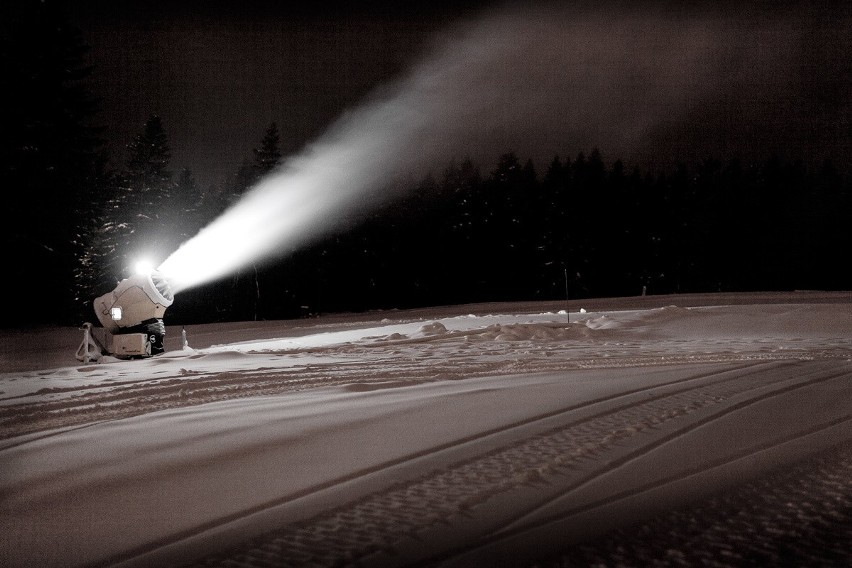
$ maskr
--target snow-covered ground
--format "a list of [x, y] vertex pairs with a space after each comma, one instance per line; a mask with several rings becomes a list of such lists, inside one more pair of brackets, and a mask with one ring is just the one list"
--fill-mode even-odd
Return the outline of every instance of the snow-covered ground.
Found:
[[166, 355], [146, 360], [74, 365], [72, 355], [82, 335], [76, 329], [5, 331], [0, 385], [0, 566], [155, 566], [454, 565], [696, 564], [793, 563], [849, 565], [852, 519], [852, 293], [797, 293], [656, 297], [573, 302], [567, 314], [556, 304], [502, 304], [336, 316], [297, 321], [187, 326], [190, 349], [180, 349], [180, 329], [169, 329]]

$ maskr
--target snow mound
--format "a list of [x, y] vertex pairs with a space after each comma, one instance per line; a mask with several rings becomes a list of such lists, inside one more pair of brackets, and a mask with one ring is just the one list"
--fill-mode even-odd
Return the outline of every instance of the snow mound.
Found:
[[436, 321], [422, 326], [419, 331], [417, 335], [423, 337], [429, 337], [439, 335], [443, 335], [447, 333], [447, 329], [445, 325], [440, 322]]
[[539, 324], [492, 324], [476, 335], [482, 339], [500, 341], [562, 341], [576, 339], [583, 337], [583, 332], [574, 326]]
[[379, 344], [379, 345], [387, 343], [398, 342], [409, 340], [409, 336], [405, 334], [398, 332], [394, 332], [386, 335], [370, 336], [364, 337], [363, 341], [374, 344]]
[[616, 328], [620, 326], [619, 322], [605, 315], [602, 315], [596, 318], [586, 320], [584, 323], [587, 328], [593, 330], [604, 330]]

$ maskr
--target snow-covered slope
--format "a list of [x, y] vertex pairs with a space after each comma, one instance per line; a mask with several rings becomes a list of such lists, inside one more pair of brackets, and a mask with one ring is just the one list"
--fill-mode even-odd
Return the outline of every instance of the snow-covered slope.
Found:
[[[587, 561], [610, 558], [606, 534], [740, 491], [755, 503], [752, 540], [766, 549], [778, 538], [761, 518], [776, 518], [757, 486], [784, 470], [791, 485], [808, 478], [812, 488], [778, 506], [789, 511], [811, 510], [813, 499], [825, 501], [808, 526], [828, 527], [810, 535], [792, 555], [803, 563], [849, 557], [837, 545], [850, 525], [852, 438], [852, 308], [849, 294], [835, 294], [829, 303], [759, 303], [619, 309], [567, 313], [519, 306], [386, 313], [306, 321], [200, 326], [188, 328], [189, 348], [148, 360], [50, 368], [37, 365], [0, 375], [0, 564], [5, 566], [164, 565], [184, 564], [265, 566], [359, 564], [384, 566], [440, 562], [462, 566], [561, 560], [583, 543]], [[675, 530], [639, 546], [637, 554], [670, 554]], [[727, 543], [725, 536], [694, 542], [678, 554], [700, 554]], [[707, 522], [729, 513], [719, 504]]]

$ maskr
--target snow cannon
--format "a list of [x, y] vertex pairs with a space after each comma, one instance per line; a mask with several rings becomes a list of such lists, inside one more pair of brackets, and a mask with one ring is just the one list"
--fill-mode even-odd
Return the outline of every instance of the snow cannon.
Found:
[[168, 281], [157, 271], [152, 270], [142, 273], [138, 273], [119, 282], [114, 290], [95, 299], [93, 305], [96, 315], [106, 331], [104, 351], [116, 357], [123, 358], [148, 357], [164, 352], [163, 342], [165, 334], [165, 327], [162, 319], [166, 310], [173, 302], [174, 298]]

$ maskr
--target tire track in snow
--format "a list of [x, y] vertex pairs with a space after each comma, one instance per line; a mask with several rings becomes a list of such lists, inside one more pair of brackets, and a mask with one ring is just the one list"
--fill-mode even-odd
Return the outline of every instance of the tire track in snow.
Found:
[[849, 544], [852, 540], [852, 446], [846, 444], [755, 480], [733, 491], [714, 496], [689, 507], [678, 509], [586, 542], [563, 547], [561, 551], [538, 562], [535, 566], [549, 568], [603, 565], [641, 566], [757, 566], [849, 566], [852, 560]]
[[581, 514], [661, 488], [706, 471], [734, 463], [745, 458], [830, 429], [834, 427], [852, 422], [852, 414], [847, 414], [793, 433], [776, 437], [717, 459], [704, 462], [699, 466], [686, 469], [650, 482], [574, 507], [567, 506], [558, 513], [535, 519], [535, 513], [542, 508], [551, 506], [552, 501], [561, 500], [567, 503], [567, 497], [587, 485], [651, 453], [676, 439], [684, 436], [723, 417], [772, 398], [820, 383], [847, 376], [848, 371], [818, 376], [803, 383], [796, 383], [732, 405], [717, 413], [693, 422], [689, 426], [663, 436], [626, 454], [608, 462], [605, 469], [593, 471], [575, 480], [561, 490], [559, 495], [506, 520], [475, 544], [430, 559], [430, 563], [447, 559], [453, 556], [479, 547], [484, 548], [519, 535], [523, 535]]
[[[239, 550], [203, 560], [198, 566], [329, 566], [355, 563], [379, 557], [391, 564], [400, 544], [422, 537], [423, 533], [436, 527], [449, 526], [451, 530], [482, 503], [526, 485], [540, 482], [548, 475], [567, 474], [591, 462], [596, 467], [592, 476], [600, 476], [612, 470], [605, 458], [617, 446], [631, 442], [638, 434], [650, 432], [661, 425], [724, 402], [732, 397], [794, 380], [795, 384], [780, 388], [784, 392], [843, 376], [821, 366], [802, 378], [794, 365], [770, 365], [718, 373], [724, 378], [659, 394], [648, 399], [635, 401], [565, 424], [546, 432], [518, 439], [486, 454], [396, 485], [310, 519], [284, 527]], [[703, 425], [725, 414], [776, 396], [779, 389], [759, 393], [700, 421]], [[653, 451], [659, 444], [640, 444], [633, 457]], [[694, 429], [690, 420], [680, 431]]]
[[[514, 431], [529, 429], [544, 431], [553, 427], [541, 424], [575, 413], [590, 410], [594, 416], [606, 416], [612, 409], [595, 410], [596, 407], [605, 406], [621, 399], [626, 402], [618, 407], [628, 408], [640, 402], [655, 400], [701, 387], [709, 383], [733, 381], [771, 369], [787, 367], [795, 363], [787, 362], [749, 362], [721, 370], [698, 372], [693, 371], [690, 375], [661, 383], [657, 383], [574, 404], [468, 437], [387, 463], [377, 465], [361, 472], [301, 491], [297, 494], [285, 496], [275, 501], [203, 525], [147, 547], [143, 550], [132, 551], [119, 558], [115, 558], [97, 565], [111, 565], [127, 558], [148, 553], [152, 547], [165, 547], [175, 542], [192, 538], [197, 535], [297, 500], [334, 489], [338, 486], [355, 483], [361, 478], [367, 478], [391, 472], [397, 481], [400, 469], [408, 467], [414, 470], [413, 477], [417, 478], [436, 456], [458, 451], [462, 461], [469, 455], [471, 444], [478, 444], [477, 452], [482, 453], [507, 444], [511, 444], [524, 436]], [[575, 422], [585, 422], [586, 417]], [[654, 391], [660, 391], [653, 395], [647, 394]]]
[[[510, 517], [492, 525], [487, 535], [474, 534], [463, 544], [450, 551], [417, 559], [411, 564], [420, 565], [443, 561], [477, 548], [490, 546], [518, 534], [615, 502], [685, 479], [699, 472], [731, 463], [746, 457], [831, 428], [852, 421], [852, 416], [848, 414], [811, 428], [755, 445], [747, 449], [714, 461], [703, 463], [697, 468], [677, 473], [655, 482], [647, 483], [641, 487], [614, 494], [590, 504], [523, 525], [523, 519], [532, 515], [540, 507], [535, 506], [520, 514], [513, 513]], [[602, 454], [600, 461], [605, 467], [595, 467], [581, 473], [569, 484], [561, 488], [560, 495], [564, 497], [581, 488], [620, 469], [629, 463], [651, 454], [656, 450], [673, 441], [731, 414], [779, 396], [821, 383], [848, 376], [849, 371], [833, 372], [829, 371], [815, 371], [798, 378], [795, 383], [754, 396], [727, 406], [662, 436], [655, 437], [651, 442], [639, 445], [623, 455], [605, 458]], [[760, 385], [744, 385], [743, 390], [730, 389], [725, 393], [724, 399], [760, 389]], [[385, 556], [378, 565], [399, 565]], [[551, 469], [546, 475], [565, 472]], [[547, 505], [553, 500], [549, 497], [542, 506]], [[543, 474], [536, 482], [544, 481]], [[654, 424], [661, 427], [665, 421]], [[787, 382], [783, 378], [775, 383]]]

